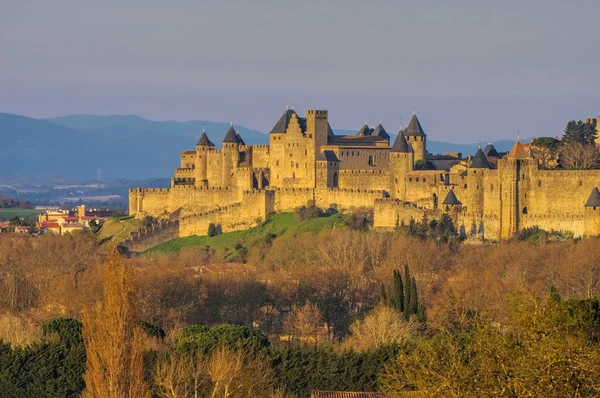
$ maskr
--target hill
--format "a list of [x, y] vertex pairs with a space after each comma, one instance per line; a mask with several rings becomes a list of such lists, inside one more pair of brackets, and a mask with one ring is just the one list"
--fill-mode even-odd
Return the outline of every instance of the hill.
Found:
[[[4, 173], [23, 175], [44, 174], [77, 178], [113, 179], [118, 178], [127, 179], [170, 178], [179, 163], [179, 152], [194, 148], [204, 125], [212, 141], [219, 145], [229, 127], [229, 123], [206, 121], [152, 121], [133, 115], [100, 116], [96, 115], [71, 115], [49, 119], [37, 119], [12, 114], [0, 113], [0, 135], [3, 155], [0, 159], [0, 169]], [[456, 144], [428, 140], [428, 148], [431, 153], [460, 152], [465, 156], [476, 151], [478, 144]], [[270, 138], [267, 134], [236, 125], [247, 144], [267, 144]], [[495, 141], [496, 148], [500, 151], [508, 151], [515, 140]], [[337, 134], [355, 134], [355, 131], [339, 130]]]
[[[78, 114], [52, 118], [47, 120], [60, 125], [81, 131], [94, 133], [100, 130], [105, 131], [109, 131], [115, 127], [124, 128], [131, 128], [135, 131], [152, 132], [159, 132], [192, 138], [194, 145], [197, 140], [203, 128], [207, 131], [212, 141], [217, 144], [221, 143], [231, 123], [210, 121], [153, 121], [134, 115], [113, 115], [107, 116]], [[249, 144], [268, 144], [268, 135], [258, 131], [234, 124], [235, 128], [242, 136], [245, 142]]]
[[343, 226], [342, 215], [339, 213], [305, 221], [298, 221], [295, 213], [279, 213], [271, 216], [260, 226], [246, 230], [224, 233], [212, 237], [204, 236], [193, 236], [182, 238], [177, 238], [149, 249], [145, 254], [168, 253], [177, 253], [187, 247], [207, 247], [219, 253], [226, 259], [231, 259], [242, 248], [249, 248], [261, 242], [266, 242], [287, 234], [295, 235], [305, 232], [316, 233], [325, 230], [329, 230]]

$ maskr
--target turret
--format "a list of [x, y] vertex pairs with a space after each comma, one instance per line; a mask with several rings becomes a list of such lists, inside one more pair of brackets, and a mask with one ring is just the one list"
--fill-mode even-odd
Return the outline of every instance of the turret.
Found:
[[407, 173], [413, 170], [414, 156], [414, 152], [411, 144], [407, 142], [402, 129], [401, 128], [395, 142], [390, 151], [390, 174], [391, 182], [390, 184], [392, 192], [390, 192], [390, 197], [406, 200], [406, 189]]
[[222, 178], [221, 185], [222, 187], [233, 188], [233, 182], [235, 181], [234, 174], [237, 168], [238, 161], [240, 140], [239, 141], [238, 135], [232, 124], [231, 124], [223, 140], [221, 153], [223, 158], [222, 165]]
[[408, 143], [410, 143], [414, 151], [414, 161], [425, 160], [426, 156], [426, 135], [417, 117], [415, 112], [408, 126], [404, 131], [404, 134]]
[[485, 172], [491, 169], [491, 166], [487, 158], [480, 147], [472, 158], [471, 162], [467, 171], [467, 195], [468, 201], [466, 205], [468, 212], [481, 215], [484, 210], [484, 182]]
[[530, 189], [530, 184], [531, 172], [538, 169], [537, 161], [533, 156], [532, 152], [525, 147], [518, 139], [511, 150], [504, 159], [498, 159], [498, 171], [500, 182], [502, 186], [502, 201], [510, 205], [501, 206], [501, 238], [510, 238], [520, 230], [520, 221], [521, 215], [528, 212], [527, 204], [529, 199], [525, 196]]
[[589, 197], [584, 206], [584, 234], [587, 236], [595, 236], [600, 235], [600, 192], [597, 187], [594, 187]]
[[338, 188], [339, 182], [339, 164], [340, 162], [333, 150], [325, 150], [316, 158], [316, 188]]
[[195, 177], [195, 186], [208, 186], [207, 168], [207, 164], [208, 152], [214, 149], [215, 145], [211, 142], [203, 128], [202, 133], [196, 145], [196, 154], [194, 175]]
[[311, 186], [316, 186], [316, 160], [318, 156], [322, 151], [322, 147], [328, 144], [328, 137], [331, 132], [328, 121], [328, 110], [306, 110], [306, 127], [305, 136], [308, 140], [307, 157], [306, 161], [307, 163], [306, 175], [308, 179], [307, 183]]

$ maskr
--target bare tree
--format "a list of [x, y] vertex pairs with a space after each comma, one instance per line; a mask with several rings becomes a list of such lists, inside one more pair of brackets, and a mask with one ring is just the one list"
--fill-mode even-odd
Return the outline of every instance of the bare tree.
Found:
[[143, 334], [136, 326], [135, 289], [133, 279], [133, 270], [123, 260], [115, 247], [113, 247], [104, 265], [103, 286], [103, 299], [91, 308], [86, 308], [83, 312], [83, 327], [82, 332], [86, 350], [86, 371], [84, 378], [86, 385], [83, 396], [91, 398], [127, 398], [150, 397], [149, 392], [143, 380]]
[[600, 163], [600, 153], [595, 145], [596, 144], [584, 144], [574, 142], [570, 143], [566, 143], [561, 146], [559, 152], [560, 162], [564, 168], [571, 169], [590, 169], [597, 168]]

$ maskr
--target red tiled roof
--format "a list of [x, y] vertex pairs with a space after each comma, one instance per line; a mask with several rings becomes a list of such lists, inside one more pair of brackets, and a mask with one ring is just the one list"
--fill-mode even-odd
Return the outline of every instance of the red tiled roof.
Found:
[[197, 152], [194, 150], [187, 150], [189, 151], [180, 152], [180, 154], [194, 154]]

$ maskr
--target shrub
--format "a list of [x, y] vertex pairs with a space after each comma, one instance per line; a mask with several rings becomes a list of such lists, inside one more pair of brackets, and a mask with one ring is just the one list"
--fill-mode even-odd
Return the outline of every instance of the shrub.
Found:
[[207, 235], [210, 237], [213, 237], [217, 235], [221, 234], [222, 230], [221, 231], [221, 226], [213, 223], [210, 223], [208, 227]]
[[307, 205], [296, 208], [296, 212], [297, 218], [301, 221], [305, 221], [311, 219], [319, 218], [321, 215], [321, 210], [316, 206], [314, 201], [310, 200], [307, 203]]
[[346, 225], [350, 228], [354, 230], [368, 230], [372, 226], [374, 214], [372, 209], [364, 208], [359, 208], [348, 214], [344, 215], [343, 220]]
[[269, 340], [259, 330], [243, 326], [226, 324], [211, 327], [207, 327], [199, 325], [191, 325], [184, 328], [181, 337], [177, 339], [176, 344], [177, 349], [188, 352], [197, 351], [207, 354], [222, 346], [233, 348], [239, 347], [249, 353], [257, 353], [269, 346]]

